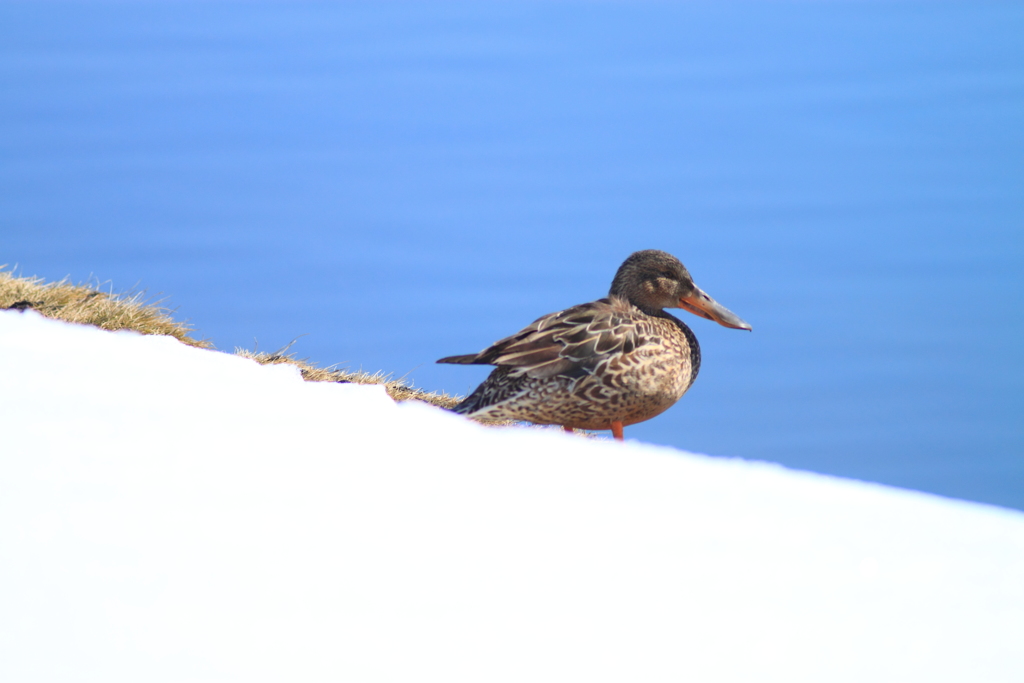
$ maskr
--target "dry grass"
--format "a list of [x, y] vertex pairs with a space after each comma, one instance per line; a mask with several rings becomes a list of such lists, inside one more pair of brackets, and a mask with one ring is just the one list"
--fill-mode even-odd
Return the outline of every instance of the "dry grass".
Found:
[[146, 302], [140, 294], [119, 295], [105, 292], [88, 285], [72, 285], [65, 280], [54, 283], [45, 283], [39, 278], [14, 276], [11, 272], [0, 269], [0, 309], [32, 309], [48, 317], [69, 322], [92, 325], [108, 330], [131, 330], [146, 334], [169, 335], [188, 345], [203, 348], [212, 348], [212, 344], [205, 340], [197, 340], [190, 335], [192, 328], [172, 318], [169, 310], [156, 303]]
[[[65, 281], [45, 284], [40, 278], [16, 276], [0, 267], [0, 309], [34, 310], [48, 317], [73, 323], [88, 324], [108, 330], [131, 330], [145, 334], [170, 335], [191, 346], [213, 350], [213, 346], [208, 340], [197, 340], [191, 336], [192, 328], [173, 319], [169, 310], [156, 303], [147, 303], [139, 293], [127, 295], [108, 293], [90, 285], [73, 285]], [[282, 352], [260, 353], [237, 349], [234, 353], [262, 364], [288, 363], [298, 366], [305, 380], [382, 385], [395, 401], [416, 400], [445, 408], [453, 407], [461, 399], [444, 394], [421, 391], [382, 373], [373, 374], [321, 368]]]
[[396, 401], [417, 400], [445, 408], [454, 407], [461, 399], [450, 395], [427, 392], [410, 387], [403, 380], [394, 380], [383, 373], [372, 373], [320, 368], [303, 359], [299, 359], [281, 352], [267, 353], [236, 349], [234, 354], [252, 359], [261, 364], [278, 364], [285, 363], [297, 366], [306, 381], [325, 381], [342, 383], [371, 384], [383, 385], [389, 396]]

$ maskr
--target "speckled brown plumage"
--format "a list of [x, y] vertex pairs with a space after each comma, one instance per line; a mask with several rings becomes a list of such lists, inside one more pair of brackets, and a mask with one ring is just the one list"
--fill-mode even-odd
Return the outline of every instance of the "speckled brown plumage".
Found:
[[665, 252], [650, 250], [631, 254], [616, 274], [609, 297], [544, 316], [519, 332], [492, 345], [479, 353], [440, 359], [440, 363], [497, 365], [489, 377], [453, 411], [472, 417], [561, 425], [570, 428], [601, 430], [644, 421], [662, 413], [680, 399], [696, 378], [700, 365], [700, 350], [695, 336], [686, 324], [661, 309], [682, 306], [729, 327], [751, 328], [696, 288], [682, 263]]

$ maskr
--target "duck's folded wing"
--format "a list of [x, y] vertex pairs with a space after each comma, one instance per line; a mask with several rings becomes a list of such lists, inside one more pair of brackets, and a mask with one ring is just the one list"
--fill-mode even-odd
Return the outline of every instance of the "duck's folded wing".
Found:
[[631, 307], [620, 302], [604, 299], [544, 316], [517, 333], [499, 341], [479, 353], [443, 358], [438, 363], [483, 364], [510, 367], [537, 379], [557, 375], [578, 376], [588, 373], [603, 360], [618, 354], [631, 352], [641, 344], [637, 317], [631, 313]]

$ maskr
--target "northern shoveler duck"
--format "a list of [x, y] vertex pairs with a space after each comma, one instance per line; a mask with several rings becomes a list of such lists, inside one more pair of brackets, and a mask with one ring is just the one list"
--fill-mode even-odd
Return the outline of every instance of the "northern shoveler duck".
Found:
[[688, 271], [678, 259], [664, 251], [646, 250], [631, 254], [616, 272], [608, 297], [545, 315], [517, 333], [499, 341], [479, 353], [442, 358], [437, 363], [497, 365], [487, 379], [452, 410], [470, 417], [560, 425], [565, 429], [612, 430], [614, 438], [623, 440], [623, 427], [653, 418], [675, 404], [693, 383], [700, 366], [700, 349], [695, 335], [687, 325], [662, 309], [681, 308], [730, 328], [752, 330], [751, 326], [715, 301], [695, 285]]

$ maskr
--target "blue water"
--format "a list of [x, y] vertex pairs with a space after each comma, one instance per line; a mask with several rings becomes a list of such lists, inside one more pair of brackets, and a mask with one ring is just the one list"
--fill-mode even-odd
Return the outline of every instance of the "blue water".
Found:
[[668, 414], [628, 429], [626, 436], [717, 455], [746, 457], [1024, 509], [1024, 5], [988, 3], [339, 3], [0, 3], [0, 263], [17, 264], [20, 274], [97, 281], [118, 291], [135, 288], [160, 296], [220, 348], [276, 349], [297, 338], [294, 351], [319, 363], [393, 372], [427, 389], [466, 393], [487, 370], [434, 364], [435, 358], [478, 350], [544, 313], [603, 296], [621, 259], [636, 249], [661, 248], [680, 256], [705, 290], [755, 326], [750, 335], [686, 315], [702, 344], [705, 362], [694, 388]]

